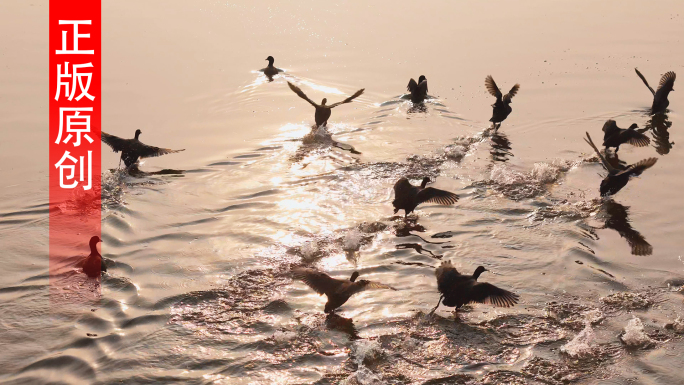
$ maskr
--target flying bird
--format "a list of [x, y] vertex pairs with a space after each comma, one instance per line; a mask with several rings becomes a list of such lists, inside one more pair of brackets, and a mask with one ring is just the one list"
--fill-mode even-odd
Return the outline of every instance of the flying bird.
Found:
[[96, 278], [101, 276], [101, 272], [106, 272], [107, 270], [106, 266], [102, 257], [97, 250], [97, 243], [102, 242], [102, 240], [97, 236], [93, 236], [90, 240], [89, 244], [91, 252], [89, 256], [85, 260], [82, 267], [85, 274], [92, 278]]
[[420, 75], [417, 83], [412, 77], [407, 85], [407, 89], [411, 94], [411, 101], [414, 103], [421, 103], [427, 98], [428, 86], [426, 77], [424, 75]]
[[342, 104], [349, 103], [361, 95], [362, 95], [365, 89], [361, 89], [359, 90], [351, 96], [340, 102], [328, 105], [326, 105], [327, 99], [323, 97], [321, 104], [319, 105], [314, 102], [306, 96], [301, 89], [288, 81], [288, 85], [292, 91], [296, 93], [299, 97], [305, 100], [315, 107], [315, 121], [317, 126], [326, 125], [328, 120], [331, 115], [331, 109]]
[[458, 195], [447, 191], [426, 186], [431, 179], [427, 177], [423, 178], [422, 182], [420, 186], [413, 186], [407, 178], [403, 177], [395, 183], [394, 190], [394, 199], [392, 203], [394, 207], [394, 214], [403, 209], [405, 212], [405, 218], [409, 214], [414, 211], [419, 204], [427, 202], [432, 202], [444, 205], [450, 205], [456, 203], [459, 199]]
[[509, 105], [512, 103], [512, 99], [517, 93], [520, 87], [520, 84], [515, 84], [507, 94], [503, 95], [501, 91], [490, 74], [485, 78], [485, 86], [490, 94], [496, 97], [496, 102], [492, 104], [493, 110], [493, 114], [490, 122], [501, 125], [499, 124], [505, 120], [512, 111], [512, 107]]
[[434, 313], [440, 304], [449, 307], [459, 308], [466, 304], [478, 302], [479, 303], [490, 304], [499, 307], [511, 307], [518, 303], [519, 296], [507, 290], [498, 287], [491, 284], [477, 281], [482, 272], [489, 271], [482, 266], [478, 266], [472, 275], [467, 275], [460, 274], [450, 261], [443, 261], [435, 272], [439, 291], [441, 295], [437, 305], [430, 313]]
[[613, 195], [620, 191], [629, 181], [631, 177], [641, 175], [642, 172], [651, 167], [657, 162], [657, 158], [650, 158], [644, 159], [634, 164], [625, 166], [618, 164], [615, 166], [611, 165], [600, 152], [593, 142], [588, 132], [587, 131], [585, 140], [594, 150], [597, 154], [604, 168], [608, 171], [608, 175], [602, 180], [600, 187], [600, 194], [603, 198], [608, 195]]
[[274, 64], [274, 59], [272, 56], [268, 56], [265, 60], [269, 62], [268, 66], [266, 68], [262, 69], [262, 72], [267, 76], [270, 81], [272, 81], [274, 76], [283, 71], [284, 70], [274, 67], [273, 62]]
[[294, 278], [302, 281], [316, 292], [321, 295], [325, 294], [328, 299], [324, 309], [324, 313], [330, 313], [341, 306], [348, 301], [351, 296], [360, 292], [371, 289], [386, 289], [397, 290], [390, 286], [379, 283], [366, 280], [362, 280], [356, 281], [359, 275], [357, 271], [353, 272], [349, 280], [335, 279], [324, 273], [313, 269], [305, 268], [295, 268], [292, 270]]
[[657, 90], [654, 91], [648, 83], [646, 79], [636, 67], [635, 70], [637, 74], [652, 93], [654, 97], [651, 109], [654, 114], [656, 113], [665, 112], [669, 104], [668, 96], [671, 91], [674, 91], [673, 87], [676, 79], [676, 74], [672, 71], [666, 72], [661, 78]]
[[132, 139], [124, 139], [101, 131], [101, 140], [112, 148], [115, 153], [121, 152], [120, 162], [123, 161], [127, 168], [129, 168], [137, 163], [137, 161], [141, 158], [157, 157], [162, 155], [184, 151], [184, 149], [179, 150], [175, 150], [146, 145], [138, 140], [142, 130], [138, 129], [135, 132], [135, 137]]
[[604, 133], [604, 140], [603, 145], [607, 148], [614, 147], [616, 154], [621, 144], [628, 143], [637, 147], [642, 147], [646, 146], [650, 143], [650, 139], [642, 133], [636, 130], [639, 126], [637, 124], [633, 124], [627, 129], [623, 129], [618, 127], [615, 121], [611, 119], [606, 121], [602, 129]]

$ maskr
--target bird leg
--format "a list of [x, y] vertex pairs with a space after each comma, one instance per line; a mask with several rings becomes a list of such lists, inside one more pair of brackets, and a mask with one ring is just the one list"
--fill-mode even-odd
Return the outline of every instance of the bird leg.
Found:
[[441, 303], [442, 299], [443, 299], [444, 295], [442, 294], [439, 299], [437, 306], [436, 305], [429, 314], [430, 315], [432, 315], [437, 309]]
[[122, 160], [123, 154], [123, 150], [121, 153], [120, 160], [119, 164], [117, 168], [120, 168], [120, 165]]

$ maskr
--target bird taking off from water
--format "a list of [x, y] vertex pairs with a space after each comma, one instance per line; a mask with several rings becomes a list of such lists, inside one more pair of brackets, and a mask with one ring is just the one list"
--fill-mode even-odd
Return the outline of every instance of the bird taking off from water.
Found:
[[657, 90], [654, 91], [648, 83], [646, 79], [636, 67], [635, 69], [637, 74], [648, 88], [654, 96], [651, 110], [652, 114], [665, 112], [669, 104], [668, 96], [671, 91], [674, 91], [673, 87], [676, 79], [676, 74], [672, 71], [666, 72], [661, 78]]
[[342, 280], [333, 278], [322, 272], [313, 269], [303, 268], [294, 268], [292, 271], [294, 278], [302, 281], [316, 292], [321, 295], [325, 294], [328, 299], [324, 309], [324, 313], [330, 313], [345, 303], [353, 295], [366, 290], [373, 289], [387, 289], [396, 290], [393, 287], [379, 283], [366, 280], [355, 281], [359, 275], [358, 271], [353, 272], [349, 280]]
[[115, 153], [121, 152], [120, 162], [122, 160], [128, 169], [129, 168], [137, 163], [140, 158], [158, 157], [159, 156], [184, 151], [184, 149], [179, 150], [175, 150], [146, 145], [138, 140], [142, 130], [137, 129], [135, 132], [135, 137], [132, 139], [124, 139], [101, 131], [101, 140], [112, 148]]
[[496, 97], [496, 102], [492, 104], [493, 110], [493, 114], [490, 120], [493, 124], [500, 126], [500, 123], [504, 121], [512, 111], [512, 107], [509, 105], [512, 103], [512, 99], [517, 93], [520, 87], [520, 84], [515, 84], [507, 94], [503, 95], [501, 91], [490, 74], [485, 78], [485, 87], [491, 95]]
[[326, 106], [327, 99], [323, 97], [321, 104], [317, 104], [307, 97], [301, 89], [288, 81], [288, 85], [292, 91], [296, 93], [299, 97], [305, 100], [315, 107], [315, 121], [317, 126], [326, 125], [328, 120], [331, 115], [331, 109], [342, 104], [349, 103], [353, 101], [356, 98], [363, 94], [365, 89], [361, 89], [359, 90], [351, 96], [340, 102], [334, 103]]
[[458, 195], [447, 191], [426, 186], [430, 180], [428, 177], [424, 177], [420, 186], [413, 186], [407, 178], [403, 177], [395, 183], [394, 190], [394, 199], [392, 203], [394, 207], [394, 214], [403, 209], [405, 212], [405, 217], [412, 212], [420, 203], [431, 202], [438, 203], [444, 205], [450, 205], [456, 203], [459, 199]]
[[627, 129], [623, 129], [618, 127], [615, 121], [613, 119], [606, 121], [603, 127], [604, 137], [603, 145], [607, 148], [614, 147], [615, 149], [616, 154], [621, 144], [628, 143], [637, 147], [642, 147], [646, 146], [650, 143], [650, 139], [642, 133], [636, 130], [638, 128], [637, 124], [633, 124]]
[[407, 85], [407, 89], [411, 94], [411, 101], [414, 103], [421, 103], [427, 98], [428, 86], [426, 77], [424, 75], [420, 75], [417, 83], [412, 77]]

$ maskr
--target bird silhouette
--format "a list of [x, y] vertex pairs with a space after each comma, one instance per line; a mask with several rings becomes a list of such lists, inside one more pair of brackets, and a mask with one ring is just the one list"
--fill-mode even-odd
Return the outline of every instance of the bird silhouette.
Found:
[[437, 305], [430, 313], [434, 313], [441, 303], [445, 306], [459, 308], [466, 304], [477, 302], [477, 303], [490, 304], [499, 307], [510, 307], [516, 305], [520, 296], [511, 292], [488, 283], [478, 282], [477, 281], [482, 272], [489, 271], [482, 266], [478, 266], [472, 275], [467, 275], [460, 274], [450, 261], [444, 261], [435, 271], [439, 291], [441, 295]]
[[335, 104], [326, 105], [327, 99], [323, 97], [321, 104], [317, 104], [307, 97], [301, 89], [288, 81], [288, 85], [292, 91], [296, 93], [300, 97], [308, 102], [315, 107], [315, 121], [317, 126], [327, 125], [326, 124], [331, 115], [331, 109], [342, 104], [349, 103], [361, 95], [362, 95], [365, 89], [361, 89], [359, 90], [351, 96], [340, 102], [334, 103]]
[[500, 126], [500, 123], [506, 119], [512, 111], [512, 107], [509, 105], [512, 103], [512, 99], [517, 93], [520, 87], [520, 84], [515, 84], [505, 96], [496, 84], [492, 76], [488, 75], [485, 80], [485, 86], [489, 93], [497, 98], [495, 103], [492, 104], [493, 110], [493, 114], [490, 120], [493, 124]]
[[392, 203], [394, 207], [394, 214], [403, 209], [405, 212], [405, 218], [409, 214], [414, 211], [419, 204], [427, 202], [433, 202], [445, 205], [450, 205], [456, 203], [459, 199], [458, 195], [447, 191], [426, 186], [431, 179], [427, 177], [423, 178], [421, 186], [413, 186], [407, 178], [403, 177], [395, 183], [394, 190], [394, 199]]
[[642, 133], [636, 130], [639, 126], [637, 124], [633, 124], [627, 129], [623, 129], [618, 127], [615, 121], [611, 119], [606, 121], [602, 129], [604, 133], [604, 140], [603, 145], [607, 148], [615, 147], [615, 152], [619, 151], [620, 144], [628, 143], [637, 147], [642, 147], [646, 146], [650, 143], [650, 139]]
[[411, 94], [411, 101], [414, 103], [421, 103], [427, 98], [428, 86], [426, 77], [424, 75], [420, 75], [417, 83], [412, 77], [407, 85], [407, 89]]
[[341, 306], [348, 301], [351, 296], [360, 292], [371, 289], [386, 289], [397, 290], [390, 286], [379, 283], [366, 280], [362, 280], [356, 281], [359, 275], [357, 271], [353, 272], [349, 280], [335, 279], [324, 273], [317, 270], [306, 268], [292, 268], [293, 277], [302, 281], [316, 292], [321, 295], [325, 294], [328, 299], [324, 309], [324, 313], [330, 313]]
[[646, 79], [636, 67], [635, 69], [636, 73], [641, 79], [654, 96], [651, 111], [653, 114], [658, 113], [665, 112], [669, 104], [668, 96], [671, 91], [674, 91], [673, 87], [676, 79], [676, 74], [672, 71], [665, 72], [661, 78], [657, 90], [654, 91], [652, 87], [648, 83]]
[[273, 77], [279, 73], [284, 71], [283, 70], [278, 68], [274, 67], [274, 59], [272, 56], [268, 56], [265, 60], [267, 60], [269, 63], [267, 67], [261, 70], [267, 77], [269, 81], [273, 81]]
[[121, 152], [120, 163], [122, 159], [127, 168], [136, 164], [140, 158], [158, 157], [162, 155], [184, 151], [184, 149], [178, 150], [174, 150], [147, 145], [139, 141], [141, 130], [137, 129], [135, 132], [135, 137], [132, 139], [124, 139], [101, 131], [101, 140], [112, 148], [115, 153]]
[[89, 244], [91, 252], [89, 256], [85, 260], [82, 267], [85, 274], [92, 278], [100, 277], [102, 271], [106, 273], [107, 269], [103, 259], [97, 249], [97, 243], [102, 242], [102, 240], [97, 236], [93, 236], [90, 240]]
[[657, 158], [648, 158], [631, 165], [622, 166], [618, 161], [614, 166], [603, 156], [593, 142], [588, 132], [587, 131], [585, 140], [595, 151], [604, 168], [608, 171], [608, 175], [602, 180], [600, 187], [600, 193], [602, 197], [615, 194], [621, 190], [629, 181], [632, 176], [639, 176], [642, 172], [651, 167], [657, 162]]

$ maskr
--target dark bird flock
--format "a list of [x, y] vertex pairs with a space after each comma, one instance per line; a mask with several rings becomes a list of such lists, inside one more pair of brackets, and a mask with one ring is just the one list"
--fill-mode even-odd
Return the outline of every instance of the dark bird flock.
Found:
[[[588, 131], [584, 139], [594, 151], [607, 174], [600, 184], [600, 195], [605, 199], [609, 207], [621, 207], [625, 218], [627, 209], [613, 201], [611, 197], [625, 187], [631, 178], [638, 176], [656, 164], [658, 158], [650, 157], [630, 165], [621, 164], [617, 157], [620, 146], [626, 144], [638, 147], [648, 146], [650, 141], [635, 123], [626, 129], [620, 128], [615, 120], [610, 119], [604, 123], [603, 153], [597, 148]], [[511, 307], [518, 303], [519, 295], [485, 282], [478, 282], [481, 273], [489, 271], [481, 265], [471, 274], [462, 274], [447, 260], [435, 269], [437, 289], [440, 294], [438, 305], [429, 313], [432, 314], [441, 305], [457, 309], [465, 305], [475, 303], [488, 304], [499, 307]], [[359, 274], [356, 270], [349, 279], [336, 279], [323, 272], [309, 268], [298, 266], [291, 269], [291, 277], [300, 280], [317, 293], [328, 297], [323, 311], [330, 314], [346, 303], [355, 294], [372, 289], [398, 290], [388, 285], [363, 279], [357, 280]], [[421, 204], [430, 202], [445, 205], [452, 205], [458, 202], [459, 196], [451, 192], [427, 186], [431, 178], [423, 177], [420, 186], [413, 185], [405, 176], [395, 182], [393, 206], [395, 214], [404, 209], [404, 220]], [[125, 139], [102, 132], [101, 140], [116, 152], [121, 152], [120, 159], [129, 171], [137, 168], [138, 160], [183, 151], [150, 146], [139, 141], [141, 132], [138, 128], [133, 139]], [[515, 84], [505, 95], [491, 76], [485, 77], [485, 89], [496, 99], [492, 107], [491, 128], [496, 132], [512, 111], [512, 98], [517, 95], [521, 85]], [[635, 69], [636, 73], [652, 93], [653, 100], [650, 112], [654, 117], [665, 114], [669, 105], [668, 94], [674, 90], [675, 72], [669, 71], [661, 77], [657, 90], [653, 90], [639, 70]], [[315, 108], [314, 116], [315, 128], [326, 126], [334, 107], [351, 102], [364, 93], [364, 89], [359, 90], [351, 96], [339, 102], [328, 104], [324, 97], [320, 104], [314, 102], [296, 85], [288, 81], [287, 85], [297, 95]], [[96, 236], [90, 240], [91, 253], [83, 264], [83, 271], [90, 277], [99, 277], [102, 271], [106, 271], [106, 266], [95, 245], [102, 240]], [[407, 86], [408, 97], [414, 105], [422, 105], [429, 99], [427, 78], [421, 74], [417, 81], [411, 78]], [[646, 255], [650, 247], [634, 229], [621, 229], [631, 240], [640, 255]], [[272, 82], [273, 77], [285, 71], [274, 66], [274, 57], [267, 56], [268, 66], [260, 71]], [[608, 221], [606, 226], [610, 227], [612, 222]], [[608, 149], [614, 149], [612, 156]]]

